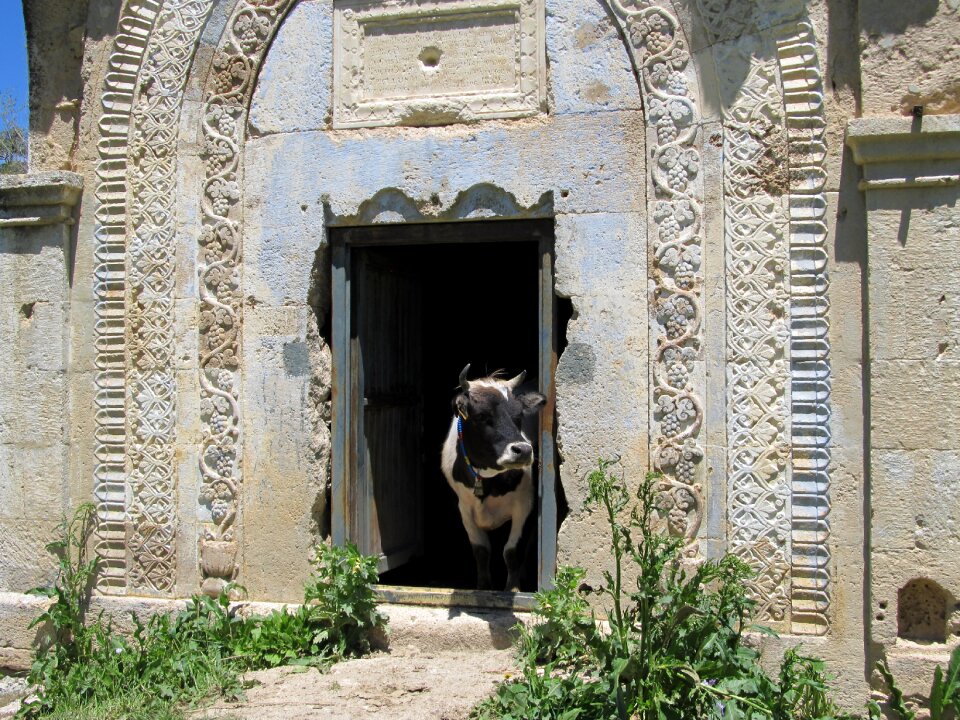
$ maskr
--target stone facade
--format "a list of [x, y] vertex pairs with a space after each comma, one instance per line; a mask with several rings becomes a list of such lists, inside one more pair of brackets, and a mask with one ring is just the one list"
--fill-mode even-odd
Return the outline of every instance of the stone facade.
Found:
[[584, 513], [585, 476], [599, 457], [620, 456], [629, 483], [660, 470], [660, 511], [665, 530], [683, 538], [690, 562], [732, 551], [751, 565], [760, 620], [781, 632], [770, 651], [798, 643], [828, 659], [852, 708], [867, 698], [874, 661], [884, 656], [917, 693], [960, 636], [957, 451], [958, 236], [960, 15], [952, 2], [749, 0], [394, 0], [113, 0], [96, 3], [26, 0], [31, 62], [31, 173], [0, 182], [0, 325], [10, 351], [0, 391], [0, 664], [21, 664], [28, 644], [24, 591], [52, 577], [44, 547], [62, 513], [92, 499], [98, 512], [99, 593], [115, 605], [172, 600], [240, 581], [256, 601], [296, 601], [312, 546], [330, 533], [332, 468], [337, 457], [334, 378], [331, 231], [352, 226], [547, 219], [554, 225], [555, 295], [571, 307], [555, 374], [559, 482], [570, 510], [559, 528], [556, 560], [598, 570], [610, 559], [595, 518]]

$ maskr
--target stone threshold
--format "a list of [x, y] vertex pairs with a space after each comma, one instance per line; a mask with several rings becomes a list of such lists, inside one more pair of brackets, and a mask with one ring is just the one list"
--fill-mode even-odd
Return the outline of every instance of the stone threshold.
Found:
[[[528, 613], [510, 608], [473, 607], [449, 605], [445, 607], [385, 603], [378, 606], [388, 619], [387, 634], [374, 638], [374, 647], [384, 650], [413, 647], [422, 652], [483, 652], [510, 648], [515, 640], [517, 623], [532, 623], [532, 616]], [[0, 592], [0, 670], [24, 672], [30, 669], [34, 642], [44, 633], [43, 628], [28, 629], [30, 624], [52, 601], [47, 598], [18, 593]], [[112, 620], [117, 631], [126, 634], [134, 632], [130, 613], [134, 613], [142, 620], [156, 614], [181, 611], [186, 605], [187, 599], [162, 599], [139, 597], [96, 596], [92, 600], [89, 612], [93, 617], [102, 612]], [[233, 611], [246, 616], [265, 615], [285, 607], [292, 610], [299, 606], [295, 603], [239, 601], [230, 604]], [[513, 593], [490, 593], [496, 595], [513, 595]], [[444, 591], [454, 593], [470, 591]]]

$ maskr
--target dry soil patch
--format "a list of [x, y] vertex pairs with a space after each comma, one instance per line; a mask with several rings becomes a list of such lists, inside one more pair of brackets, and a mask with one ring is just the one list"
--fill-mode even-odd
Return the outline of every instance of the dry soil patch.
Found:
[[436, 720], [461, 720], [467, 718], [472, 707], [491, 692], [496, 684], [514, 670], [511, 651], [459, 652], [441, 652], [429, 653], [410, 647], [337, 664], [325, 673], [288, 667], [249, 673], [244, 677], [258, 683], [246, 691], [246, 701], [238, 704], [220, 703], [194, 715], [194, 719], [281, 720], [354, 720], [367, 717], [379, 720], [423, 719]]

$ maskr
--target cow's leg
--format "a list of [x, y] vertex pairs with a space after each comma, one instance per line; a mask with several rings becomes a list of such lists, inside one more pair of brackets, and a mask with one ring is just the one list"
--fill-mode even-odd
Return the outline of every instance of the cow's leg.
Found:
[[519, 591], [522, 567], [523, 548], [518, 546], [523, 536], [524, 525], [532, 509], [532, 497], [527, 502], [519, 497], [512, 514], [510, 533], [504, 547], [503, 555], [507, 571], [506, 591]]
[[461, 503], [459, 507], [462, 521], [472, 547], [476, 565], [477, 589], [486, 590], [493, 588], [490, 572], [490, 543], [488, 535], [475, 524], [471, 511]]

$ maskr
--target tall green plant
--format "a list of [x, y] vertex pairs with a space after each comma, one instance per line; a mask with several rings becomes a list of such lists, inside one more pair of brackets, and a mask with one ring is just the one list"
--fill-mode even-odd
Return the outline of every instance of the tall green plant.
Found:
[[[929, 716], [930, 720], [955, 720], [960, 714], [960, 645], [952, 651], [946, 672], [938, 665], [935, 669], [928, 702]], [[885, 662], [880, 660], [876, 665], [887, 686], [886, 698], [890, 716], [898, 720], [915, 720], [917, 713], [908, 707], [906, 699], [893, 674]], [[882, 717], [882, 710], [878, 703], [872, 702], [870, 706], [870, 715], [871, 719]]]
[[64, 519], [56, 529], [59, 539], [48, 544], [45, 549], [57, 559], [58, 567], [56, 579], [52, 587], [32, 589], [29, 594], [50, 598], [53, 602], [29, 626], [30, 630], [41, 625], [50, 629], [52, 635], [42, 638], [31, 672], [30, 681], [44, 685], [52, 682], [59, 668], [69, 667], [89, 655], [94, 638], [86, 627], [84, 621], [90, 590], [98, 564], [98, 557], [88, 557], [87, 545], [95, 524], [95, 507], [89, 503], [80, 506], [69, 520]]
[[[473, 717], [482, 719], [603, 720], [664, 720], [762, 718], [809, 720], [842, 717], [830, 700], [822, 662], [793, 651], [787, 654], [778, 679], [769, 678], [760, 667], [758, 652], [744, 643], [744, 630], [770, 631], [748, 625], [753, 603], [747, 595], [744, 581], [751, 573], [739, 559], [729, 555], [718, 561], [686, 562], [681, 541], [660, 531], [657, 514], [658, 475], [648, 474], [632, 499], [622, 479], [612, 474], [613, 463], [601, 461], [589, 478], [588, 510], [602, 513], [610, 532], [611, 568], [603, 572], [603, 582], [592, 592], [582, 586], [583, 570], [560, 568], [554, 589], [537, 594], [537, 621], [531, 629], [521, 628], [519, 644], [521, 675], [518, 680], [500, 685], [494, 697], [477, 707]], [[605, 612], [608, 630], [600, 631], [594, 610], [588, 610], [587, 592], [595, 593]]]

